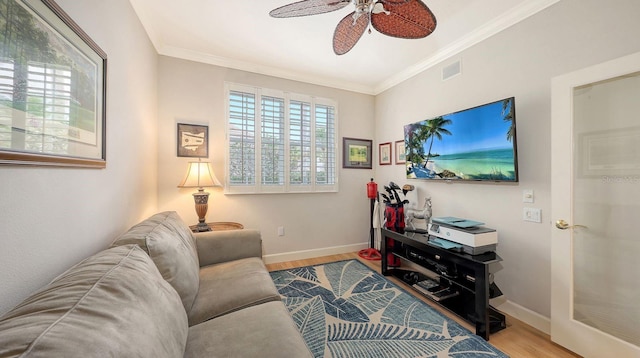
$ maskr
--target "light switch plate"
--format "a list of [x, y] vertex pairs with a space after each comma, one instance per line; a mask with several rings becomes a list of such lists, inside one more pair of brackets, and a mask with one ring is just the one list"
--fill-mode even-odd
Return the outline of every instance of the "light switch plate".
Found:
[[525, 207], [523, 210], [523, 220], [526, 221], [541, 223], [541, 210], [542, 209]]
[[533, 203], [534, 201], [534, 193], [532, 189], [524, 189], [523, 192], [523, 203]]

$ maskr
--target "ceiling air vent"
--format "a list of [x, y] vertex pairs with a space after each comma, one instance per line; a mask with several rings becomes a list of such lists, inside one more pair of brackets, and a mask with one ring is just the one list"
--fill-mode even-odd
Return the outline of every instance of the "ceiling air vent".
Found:
[[442, 81], [447, 80], [460, 74], [461, 72], [461, 63], [459, 59], [458, 61], [446, 66], [442, 69]]

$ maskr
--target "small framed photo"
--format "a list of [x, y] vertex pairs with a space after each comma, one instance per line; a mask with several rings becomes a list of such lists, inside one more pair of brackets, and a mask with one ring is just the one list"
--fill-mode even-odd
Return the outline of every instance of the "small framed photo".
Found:
[[185, 157], [208, 158], [208, 126], [191, 124], [177, 123], [177, 157]]
[[379, 164], [382, 165], [388, 165], [392, 164], [392, 146], [391, 142], [386, 142], [388, 143], [383, 143], [379, 144]]
[[405, 164], [406, 162], [406, 157], [405, 142], [404, 140], [400, 140], [395, 142], [395, 164]]
[[366, 169], [372, 169], [372, 140], [359, 139], [353, 138], [345, 138], [343, 140], [343, 168]]

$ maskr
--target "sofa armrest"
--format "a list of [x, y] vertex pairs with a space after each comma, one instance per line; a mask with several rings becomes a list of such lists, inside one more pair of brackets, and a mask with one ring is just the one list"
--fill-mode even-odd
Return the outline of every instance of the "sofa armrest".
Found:
[[262, 246], [261, 233], [257, 230], [247, 229], [241, 230], [214, 231], [195, 233], [199, 261], [201, 267], [218, 263], [231, 261], [244, 258], [255, 257], [262, 258]]

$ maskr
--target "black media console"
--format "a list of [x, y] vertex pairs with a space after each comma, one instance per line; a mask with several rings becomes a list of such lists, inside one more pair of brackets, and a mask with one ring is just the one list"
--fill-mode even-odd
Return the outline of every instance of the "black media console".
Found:
[[[489, 277], [489, 265], [501, 261], [500, 257], [494, 252], [488, 252], [477, 255], [471, 255], [452, 251], [429, 244], [427, 234], [411, 232], [399, 233], [382, 228], [382, 255], [381, 270], [383, 275], [395, 276], [420, 293], [446, 308], [476, 327], [476, 334], [488, 341], [490, 333], [494, 333], [506, 327], [505, 316], [489, 305], [489, 300], [502, 294], [496, 285], [491, 283]], [[402, 259], [410, 261], [426, 269], [425, 272], [388, 267], [388, 252]], [[394, 240], [393, 245], [387, 245], [387, 238]]]

